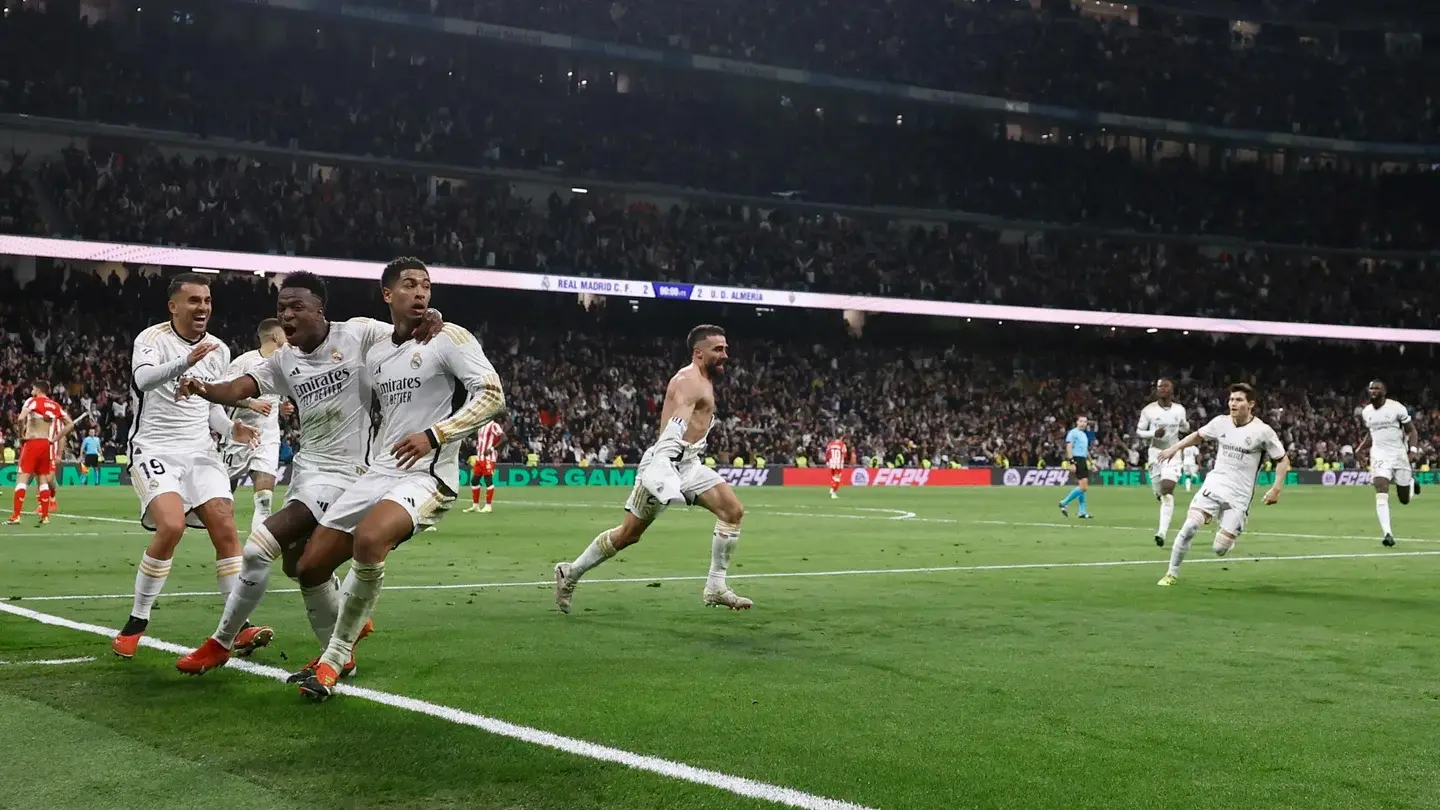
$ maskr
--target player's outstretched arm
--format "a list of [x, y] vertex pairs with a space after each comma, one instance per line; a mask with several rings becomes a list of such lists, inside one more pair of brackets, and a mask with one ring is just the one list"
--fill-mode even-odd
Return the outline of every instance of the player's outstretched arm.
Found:
[[195, 347], [187, 356], [176, 358], [166, 363], [158, 363], [158, 351], [153, 344], [136, 342], [132, 356], [132, 374], [135, 386], [141, 393], [146, 393], [178, 377], [191, 367], [198, 363], [213, 351], [220, 349], [220, 343], [206, 342]]
[[1287, 453], [1277, 462], [1275, 470], [1275, 481], [1266, 493], [1264, 499], [1265, 505], [1272, 505], [1278, 502], [1281, 491], [1291, 469], [1291, 462]]
[[1158, 458], [1162, 461], [1168, 461], [1182, 452], [1185, 448], [1199, 445], [1204, 438], [1199, 430], [1191, 433], [1172, 446], [1160, 452]]
[[198, 396], [212, 403], [227, 407], [244, 407], [242, 403], [260, 396], [259, 386], [254, 377], [247, 374], [231, 380], [216, 382], [209, 382], [189, 377], [181, 379], [177, 385], [176, 396], [177, 400], [193, 396]]

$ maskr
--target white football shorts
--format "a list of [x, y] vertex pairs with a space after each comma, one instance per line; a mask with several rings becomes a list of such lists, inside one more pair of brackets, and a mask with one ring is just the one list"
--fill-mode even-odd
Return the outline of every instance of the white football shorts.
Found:
[[697, 458], [685, 459], [676, 464], [667, 459], [654, 457], [647, 451], [637, 468], [636, 482], [623, 508], [643, 522], [654, 522], [670, 505], [681, 504], [692, 505], [704, 493], [723, 483], [724, 479], [714, 470], [706, 466]]
[[1409, 459], [1404, 456], [1397, 457], [1391, 456], [1380, 456], [1372, 458], [1371, 471], [1372, 477], [1382, 477], [1387, 479], [1392, 483], [1402, 488], [1411, 486], [1413, 482], [1413, 470]]
[[166, 454], [149, 454], [137, 450], [132, 458], [130, 468], [133, 486], [140, 500], [141, 525], [152, 532], [157, 527], [148, 512], [151, 503], [157, 496], [167, 493], [179, 493], [186, 515], [186, 525], [192, 528], [204, 528], [204, 523], [193, 513], [196, 508], [216, 499], [231, 501], [230, 477], [214, 451], [197, 453], [192, 455]]
[[1183, 463], [1181, 458], [1175, 457], [1163, 463], [1158, 460], [1159, 451], [1152, 448], [1149, 454], [1149, 472], [1152, 482], [1168, 481], [1173, 482], [1179, 482], [1182, 472]]
[[252, 475], [257, 473], [273, 475], [278, 475], [279, 465], [280, 440], [278, 432], [273, 436], [263, 436], [258, 447], [252, 448], [246, 445], [228, 441], [222, 444], [222, 457], [230, 479], [234, 480], [248, 474]]
[[1249, 500], [1235, 504], [1234, 499], [1217, 493], [1203, 486], [1191, 500], [1188, 508], [1192, 511], [1198, 511], [1205, 515], [1207, 524], [1210, 519], [1217, 519], [1221, 529], [1237, 537], [1243, 533], [1248, 518]]
[[320, 525], [348, 533], [353, 535], [357, 526], [370, 509], [383, 501], [392, 501], [409, 512], [414, 532], [437, 524], [455, 501], [455, 492], [441, 485], [440, 480], [425, 470], [399, 472], [372, 469], [360, 477], [327, 508], [320, 520]]

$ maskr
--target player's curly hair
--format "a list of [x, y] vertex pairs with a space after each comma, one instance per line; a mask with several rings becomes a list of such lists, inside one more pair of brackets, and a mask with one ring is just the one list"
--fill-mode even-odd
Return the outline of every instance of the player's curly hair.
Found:
[[418, 270], [425, 271], [428, 275], [428, 267], [420, 259], [413, 257], [398, 257], [385, 265], [381, 278], [382, 288], [391, 288], [406, 270]]
[[327, 285], [323, 278], [313, 273], [306, 271], [299, 271], [286, 276], [281, 283], [280, 288], [285, 289], [290, 288], [308, 290], [318, 298], [322, 305], [326, 304], [328, 297], [328, 290]]

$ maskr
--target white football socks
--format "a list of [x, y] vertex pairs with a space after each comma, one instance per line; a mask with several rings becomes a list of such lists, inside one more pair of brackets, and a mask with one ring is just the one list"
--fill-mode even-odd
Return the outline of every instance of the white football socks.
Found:
[[717, 520], [712, 535], [711, 563], [705, 590], [722, 592], [727, 589], [726, 578], [731, 557], [740, 537], [740, 525]]
[[312, 630], [322, 649], [328, 645], [338, 619], [340, 602], [339, 593], [340, 584], [338, 578], [333, 576], [329, 581], [317, 586], [301, 588], [301, 594]]
[[359, 635], [372, 613], [380, 592], [384, 576], [385, 561], [374, 563], [353, 562], [342, 589], [339, 616], [322, 660], [338, 673], [353, 656], [353, 648]]
[[244, 549], [237, 585], [227, 598], [220, 622], [215, 633], [212, 637], [228, 650], [232, 647], [236, 636], [243, 628], [265, 594], [273, 561], [280, 556], [280, 546], [268, 529], [261, 524], [251, 532]]
[[1391, 522], [1389, 499], [1389, 492], [1381, 493], [1377, 492], [1375, 498], [1377, 516], [1383, 533], [1387, 535], [1393, 534]]
[[162, 591], [173, 561], [156, 559], [144, 553], [137, 572], [131, 615], [137, 619], [148, 620], [154, 603]]
[[1188, 517], [1183, 524], [1173, 543], [1170, 563], [1168, 571], [1170, 575], [1178, 576], [1180, 566], [1189, 550], [1194, 536], [1198, 531], [1201, 524]]
[[253, 498], [254, 507], [251, 525], [252, 533], [272, 515], [273, 491], [269, 490], [255, 492]]
[[1168, 532], [1173, 516], [1175, 503], [1173, 494], [1160, 495], [1159, 523], [1156, 536], [1163, 538], [1168, 536]]
[[577, 579], [590, 570], [616, 555], [617, 551], [612, 544], [610, 536], [612, 530], [607, 530], [596, 537], [586, 548], [571, 564], [571, 579]]

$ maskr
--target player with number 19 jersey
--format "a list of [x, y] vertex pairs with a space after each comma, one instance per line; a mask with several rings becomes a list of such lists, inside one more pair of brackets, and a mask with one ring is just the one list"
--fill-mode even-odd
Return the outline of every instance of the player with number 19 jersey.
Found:
[[[189, 527], [204, 528], [193, 510], [211, 500], [231, 500], [230, 482], [211, 435], [212, 431], [227, 435], [232, 423], [220, 407], [196, 398], [176, 400], [177, 382], [182, 375], [207, 380], [221, 380], [230, 361], [229, 347], [213, 335], [205, 334], [193, 343], [178, 334], [169, 321], [146, 328], [135, 338], [132, 356], [132, 411], [134, 415], [129, 439], [133, 485], [140, 500], [142, 526], [153, 531], [156, 527], [148, 514], [149, 505], [157, 496], [171, 491], [180, 494]], [[193, 366], [187, 366], [187, 357], [199, 344], [214, 343], [218, 346]], [[139, 382], [143, 375], [148, 387]]]

